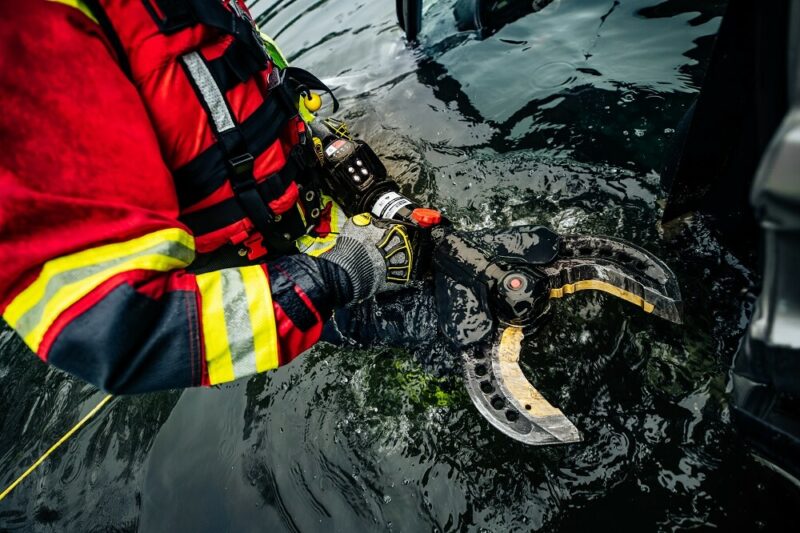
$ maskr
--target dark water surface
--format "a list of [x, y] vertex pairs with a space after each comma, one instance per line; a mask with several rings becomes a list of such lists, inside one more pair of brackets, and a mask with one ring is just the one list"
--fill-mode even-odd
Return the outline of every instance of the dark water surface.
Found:
[[[547, 449], [526, 448], [491, 429], [470, 403], [456, 370], [458, 360], [440, 350], [353, 350], [319, 346], [284, 369], [223, 387], [118, 399], [0, 505], [0, 530], [18, 531], [455, 531], [691, 530], [776, 530], [791, 510], [782, 506], [790, 490], [748, 455], [732, 430], [726, 393], [727, 368], [751, 313], [753, 274], [719, 244], [701, 217], [664, 230], [658, 224], [662, 196], [658, 174], [669, 155], [681, 117], [697, 93], [725, 3], [721, 0], [556, 0], [540, 13], [522, 18], [486, 40], [455, 31], [451, 0], [427, 1], [426, 27], [419, 47], [404, 44], [390, 0], [259, 0], [253, 10], [295, 64], [313, 71], [336, 88], [352, 127], [371, 143], [409, 194], [443, 209], [465, 229], [541, 222], [562, 231], [604, 233], [629, 239], [659, 253], [678, 275], [687, 304], [686, 325], [678, 327], [637, 314], [634, 309], [600, 295], [582, 294], [559, 305], [556, 317], [524, 348], [523, 365], [543, 393], [570, 416], [586, 437], [583, 444]], [[9, 483], [102, 397], [92, 388], [38, 363], [9, 331], [0, 331], [0, 486]]]

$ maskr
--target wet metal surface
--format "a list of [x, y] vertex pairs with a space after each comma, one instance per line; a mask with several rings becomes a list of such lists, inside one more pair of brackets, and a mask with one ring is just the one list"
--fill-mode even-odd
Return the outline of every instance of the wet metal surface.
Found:
[[558, 312], [549, 301], [587, 290], [601, 291], [633, 304], [652, 316], [681, 324], [683, 303], [674, 273], [660, 260], [639, 247], [621, 240], [598, 236], [568, 235], [562, 238], [544, 227], [518, 226], [496, 232], [484, 232], [471, 236], [452, 232], [442, 237], [433, 258], [436, 268], [437, 304], [442, 333], [464, 354], [466, 388], [477, 409], [497, 429], [514, 439], [527, 444], [539, 446], [577, 442], [581, 440], [578, 430], [560, 410], [550, 404], [525, 376], [519, 365], [524, 334], [536, 336], [543, 320]]
[[519, 361], [524, 334], [521, 327], [510, 326], [498, 332], [497, 337], [490, 350], [470, 350], [464, 352], [466, 388], [475, 406], [490, 424], [506, 435], [525, 444], [536, 446], [577, 443], [581, 440], [580, 432], [559, 409], [551, 405], [531, 384], [520, 368]]
[[[560, 233], [594, 233], [628, 239], [657, 254], [677, 274], [685, 302], [685, 326], [655, 320], [608, 296], [585, 293], [566, 299], [538, 335], [523, 339], [520, 366], [544, 397], [569, 414], [584, 439], [578, 444], [541, 449], [519, 444], [492, 428], [473, 407], [459, 372], [461, 359], [439, 348], [351, 350], [320, 346], [282, 370], [216, 389], [168, 393], [118, 400], [0, 505], [1, 531], [555, 531], [600, 530], [664, 531], [692, 529], [775, 530], [797, 509], [789, 489], [748, 455], [731, 428], [726, 392], [727, 368], [751, 313], [753, 274], [719, 244], [701, 217], [672, 228], [667, 241], [657, 223], [662, 196], [657, 175], [669, 154], [681, 116], [696, 94], [724, 2], [669, 0], [556, 0], [536, 14], [521, 18], [484, 40], [456, 32], [451, 1], [427, 2], [424, 32], [416, 49], [404, 45], [390, 1], [260, 0], [253, 7], [265, 29], [277, 38], [290, 59], [335, 86], [352, 127], [371, 143], [408, 194], [444, 210], [463, 230], [527, 224], [549, 225]], [[101, 399], [92, 389], [38, 363], [9, 332], [1, 332], [0, 343], [0, 484], [7, 484]]]

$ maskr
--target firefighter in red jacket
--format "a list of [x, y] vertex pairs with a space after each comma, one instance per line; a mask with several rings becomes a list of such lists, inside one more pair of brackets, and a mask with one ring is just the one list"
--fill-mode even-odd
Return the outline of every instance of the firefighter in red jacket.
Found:
[[[327, 234], [342, 212], [312, 185], [305, 123], [297, 104], [297, 85], [319, 86], [317, 78], [296, 70], [292, 84], [256, 30], [242, 0], [29, 0], [0, 6], [1, 51], [0, 120], [0, 313], [41, 359], [112, 392], [129, 393], [223, 383], [285, 364], [316, 342], [331, 311], [394, 286], [378, 247], [392, 226], [376, 225], [366, 216], [347, 223], [338, 241]], [[324, 253], [319, 257], [288, 252], [300, 237], [303, 245]], [[225, 267], [225, 257], [249, 256], [249, 265]], [[203, 260], [214, 251], [215, 262]]]

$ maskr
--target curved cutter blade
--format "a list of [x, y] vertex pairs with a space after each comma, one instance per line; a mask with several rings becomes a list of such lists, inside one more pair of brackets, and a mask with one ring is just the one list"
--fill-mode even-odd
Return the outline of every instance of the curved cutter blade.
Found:
[[484, 417], [497, 429], [516, 440], [532, 445], [545, 445], [574, 443], [582, 440], [579, 431], [559, 409], [553, 406], [530, 384], [519, 366], [521, 343], [524, 335], [521, 327], [509, 326], [499, 333], [489, 349], [476, 348], [472, 353], [464, 353], [467, 390], [474, 404]]
[[558, 260], [540, 268], [548, 278], [549, 298], [556, 299], [585, 290], [595, 290], [607, 293], [636, 305], [646, 312], [675, 323], [681, 324], [683, 311], [681, 293], [675, 276], [668, 266], [651, 253], [629, 242], [608, 237], [581, 235], [566, 235], [562, 239]]
[[[682, 299], [676, 279], [670, 268], [652, 254], [628, 242], [611, 238], [581, 235], [563, 236], [556, 259], [536, 267], [543, 275], [548, 299], [557, 299], [585, 290], [598, 290], [628, 301], [646, 312], [676, 323], [682, 323]], [[524, 337], [522, 326], [514, 325], [502, 326], [489, 348], [484, 345], [464, 354], [467, 389], [474, 404], [491, 424], [505, 434], [521, 442], [532, 445], [548, 445], [580, 442], [581, 438], [579, 431], [559, 409], [553, 406], [530, 384], [519, 366], [521, 342]], [[503, 258], [513, 262], [517, 257], [510, 256]]]

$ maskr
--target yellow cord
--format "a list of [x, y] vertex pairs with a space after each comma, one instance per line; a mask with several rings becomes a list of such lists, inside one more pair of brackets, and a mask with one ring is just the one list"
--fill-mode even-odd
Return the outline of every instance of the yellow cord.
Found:
[[84, 425], [89, 421], [112, 399], [112, 395], [107, 395], [81, 420], [52, 446], [30, 467], [7, 488], [0, 494], [0, 502], [38, 467], [58, 448], [63, 444], [71, 437]]

